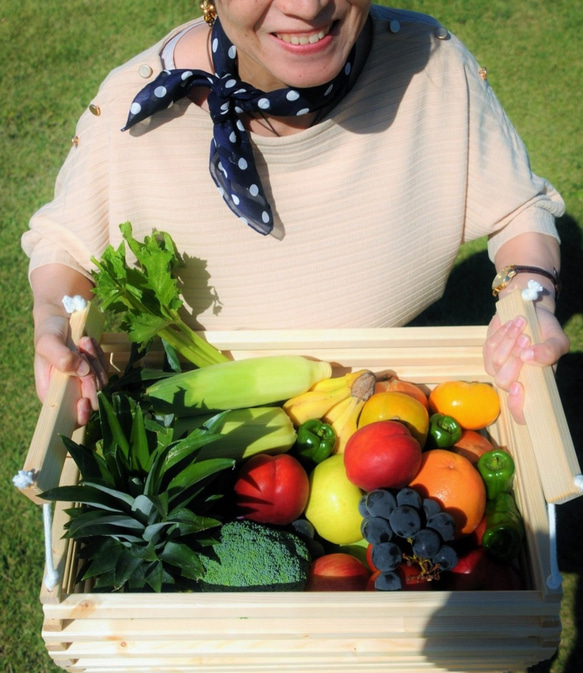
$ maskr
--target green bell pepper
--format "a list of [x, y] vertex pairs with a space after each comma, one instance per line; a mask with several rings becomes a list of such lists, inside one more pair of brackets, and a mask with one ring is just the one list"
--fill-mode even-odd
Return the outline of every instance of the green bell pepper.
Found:
[[486, 509], [486, 528], [482, 538], [482, 545], [488, 554], [498, 561], [509, 562], [518, 556], [524, 537], [524, 523], [512, 494], [507, 492], [499, 492], [495, 498], [487, 502]]
[[447, 448], [453, 445], [461, 439], [463, 431], [457, 420], [450, 416], [438, 413], [435, 413], [430, 416], [429, 422], [428, 441], [428, 448]]
[[501, 449], [494, 449], [483, 454], [478, 460], [477, 467], [483, 479], [486, 486], [488, 500], [493, 500], [500, 493], [511, 493], [515, 472], [515, 464], [513, 458], [508, 452]]
[[296, 451], [300, 457], [318, 464], [331, 455], [336, 443], [336, 435], [332, 426], [318, 419], [311, 419], [301, 424], [297, 430]]

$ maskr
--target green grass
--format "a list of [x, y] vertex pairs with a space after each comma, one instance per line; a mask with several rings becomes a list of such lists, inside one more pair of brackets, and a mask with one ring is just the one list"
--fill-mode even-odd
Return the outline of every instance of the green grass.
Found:
[[[0, 235], [1, 373], [0, 406], [2, 422], [0, 496], [3, 508], [0, 523], [0, 669], [5, 673], [56, 673], [40, 636], [42, 613], [38, 597], [43, 567], [40, 511], [14, 489], [10, 480], [23, 462], [40, 406], [33, 391], [31, 303], [26, 274], [26, 262], [18, 241], [33, 211], [51, 197], [56, 173], [67, 152], [77, 119], [108, 71], [164, 35], [168, 29], [190, 18], [196, 10], [192, 0], [161, 3], [150, 0], [73, 0], [44, 2], [0, 0], [0, 199], [1, 221]], [[583, 280], [581, 276], [583, 211], [583, 138], [581, 131], [583, 64], [580, 36], [583, 29], [583, 5], [572, 0], [529, 0], [412, 0], [399, 6], [431, 13], [462, 38], [489, 72], [489, 80], [529, 148], [533, 169], [551, 180], [567, 200], [567, 213], [559, 223], [563, 244], [565, 288], [558, 313], [572, 341], [572, 351], [561, 362], [556, 376], [575, 443], [581, 453], [583, 434], [580, 410], [583, 375]], [[559, 507], [559, 559], [564, 578], [565, 598], [562, 605], [563, 637], [556, 659], [536, 667], [537, 673], [578, 673], [583, 656], [582, 514], [579, 500]], [[493, 306], [490, 301], [475, 302], [475, 289], [488, 287], [492, 273], [484, 251], [483, 240], [463, 248], [444, 299], [425, 313], [418, 323], [486, 323]]]

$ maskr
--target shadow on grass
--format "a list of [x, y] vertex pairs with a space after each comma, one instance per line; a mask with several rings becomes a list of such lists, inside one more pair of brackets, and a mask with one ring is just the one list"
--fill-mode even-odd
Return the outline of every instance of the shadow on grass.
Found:
[[[454, 268], [442, 299], [417, 317], [410, 325], [459, 325], [488, 324], [495, 310], [495, 301], [488, 292], [493, 276], [493, 269], [486, 252], [473, 254]], [[558, 506], [557, 511], [558, 528], [557, 535], [559, 568], [562, 572], [575, 575], [575, 586], [572, 598], [573, 614], [569, 615], [571, 640], [564, 639], [561, 643], [561, 659], [565, 662], [559, 670], [563, 673], [580, 673], [583, 659], [583, 582], [581, 578], [583, 570], [583, 508], [581, 498]], [[563, 290], [557, 307], [557, 317], [563, 326], [574, 316], [583, 314], [583, 276], [580, 271], [583, 266], [582, 227], [571, 217], [566, 215], [557, 222], [561, 238]], [[576, 448], [580, 466], [583, 465], [583, 415], [580, 410], [583, 397], [583, 350], [581, 346], [583, 335], [579, 334], [576, 346], [560, 360], [557, 369], [556, 381], [572, 438]], [[529, 668], [529, 673], [551, 673], [556, 657]]]

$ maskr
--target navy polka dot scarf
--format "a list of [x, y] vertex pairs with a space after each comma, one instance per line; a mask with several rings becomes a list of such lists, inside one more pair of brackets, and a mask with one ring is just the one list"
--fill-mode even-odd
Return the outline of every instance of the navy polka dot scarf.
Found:
[[209, 171], [228, 207], [247, 224], [261, 234], [269, 234], [273, 228], [273, 211], [265, 196], [255, 164], [251, 142], [239, 115], [246, 113], [253, 114], [266, 113], [277, 116], [303, 115], [332, 106], [344, 96], [349, 87], [349, 77], [354, 59], [354, 47], [342, 71], [331, 82], [311, 88], [285, 88], [265, 93], [237, 79], [236, 47], [230, 42], [217, 19], [214, 24], [211, 38], [214, 75], [201, 70], [175, 69], [162, 71], [157, 78], [138, 93], [132, 103], [124, 131], [146, 118], [188, 95], [192, 88], [201, 86], [210, 88], [208, 103], [214, 127], [210, 150]]

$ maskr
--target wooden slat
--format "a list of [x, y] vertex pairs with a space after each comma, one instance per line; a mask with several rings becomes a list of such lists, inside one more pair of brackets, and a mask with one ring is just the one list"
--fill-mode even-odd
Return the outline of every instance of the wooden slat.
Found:
[[[42, 407], [26, 458], [22, 469], [26, 471], [34, 471], [34, 483], [21, 491], [36, 504], [44, 503], [38, 496], [45, 491], [58, 485], [67, 452], [59, 435], [71, 436], [76, 426], [76, 416], [75, 412], [76, 402], [79, 396], [79, 382], [77, 378], [55, 370], [52, 374], [48, 391]], [[70, 320], [70, 342], [75, 345], [83, 335], [89, 335], [99, 340], [103, 329], [103, 315], [90, 302], [86, 309], [72, 313]]]
[[460, 639], [456, 637], [434, 641], [412, 636], [404, 643], [385, 639], [363, 638], [329, 642], [318, 642], [307, 638], [301, 643], [274, 642], [267, 640], [251, 640], [244, 643], [225, 639], [210, 643], [193, 640], [185, 641], [139, 643], [129, 640], [120, 642], [108, 641], [92, 644], [73, 644], [67, 652], [51, 654], [58, 664], [60, 659], [77, 659], [76, 670], [106, 670], [175, 671], [179, 670], [195, 672], [206, 671], [289, 671], [295, 673], [315, 671], [325, 672], [350, 671], [380, 671], [399, 673], [406, 670], [451, 671], [465, 671], [520, 670], [536, 661], [533, 656], [537, 643], [535, 638], [519, 643], [492, 638]]
[[[580, 496], [582, 492], [575, 479], [582, 474], [559, 395], [552, 367], [523, 366], [519, 378], [524, 387], [525, 393], [524, 413], [531, 439], [546, 500], [550, 503], [562, 503]], [[517, 289], [497, 302], [497, 311], [503, 323], [518, 315], [523, 315], [527, 321], [525, 332], [529, 335], [534, 343], [540, 343], [542, 339], [533, 302], [523, 300], [521, 291]]]

